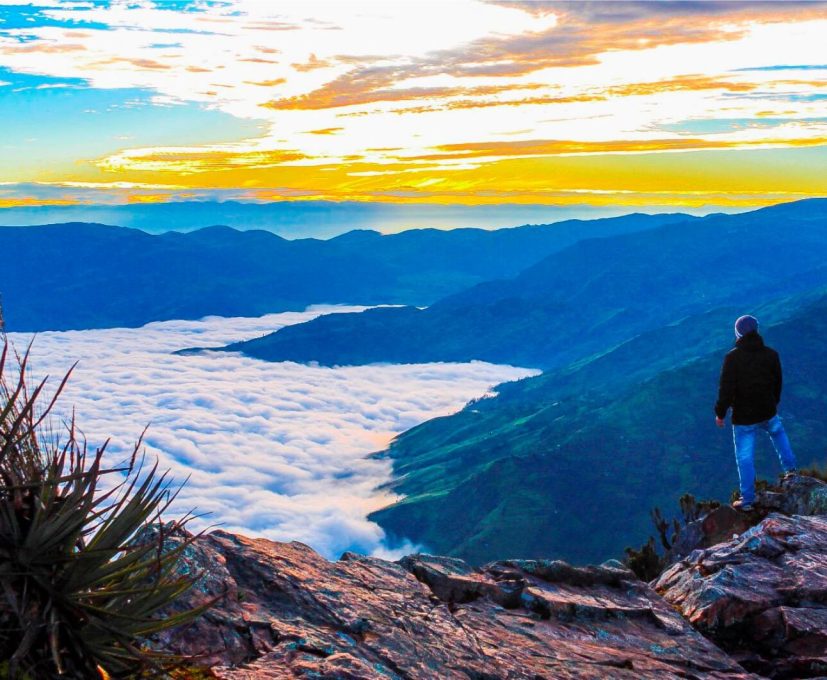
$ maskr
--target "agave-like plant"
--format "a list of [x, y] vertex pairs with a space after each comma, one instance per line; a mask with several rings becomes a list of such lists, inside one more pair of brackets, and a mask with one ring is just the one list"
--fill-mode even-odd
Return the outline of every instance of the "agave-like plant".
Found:
[[[77, 434], [73, 417], [66, 425], [65, 442], [47, 432], [46, 420], [72, 371], [68, 372], [44, 408], [39, 408], [46, 380], [30, 391], [26, 381], [29, 352], [19, 359], [15, 379], [7, 380], [8, 343], [3, 341], [0, 357], [0, 674], [20, 679], [138, 677], [164, 673], [182, 660], [149, 649], [143, 640], [154, 633], [192, 620], [210, 605], [164, 616], [162, 612], [195, 583], [198, 576], [177, 569], [179, 559], [194, 537], [171, 545], [164, 537], [183, 528], [190, 516], [164, 524], [159, 519], [176, 495], [166, 473], [142, 465], [139, 440], [129, 460], [119, 467], [104, 468], [104, 445], [91, 454]], [[156, 531], [141, 532], [152, 524]], [[101, 483], [111, 475], [111, 484]], [[154, 538], [141, 540], [142, 533]]]

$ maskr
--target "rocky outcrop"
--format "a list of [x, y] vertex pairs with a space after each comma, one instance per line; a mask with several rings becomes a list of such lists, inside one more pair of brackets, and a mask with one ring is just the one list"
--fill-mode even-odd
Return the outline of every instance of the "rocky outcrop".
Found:
[[684, 524], [671, 543], [671, 547], [666, 556], [667, 563], [676, 563], [698, 548], [708, 548], [727, 541], [735, 535], [740, 535], [755, 525], [772, 512], [779, 512], [786, 515], [814, 515], [827, 514], [827, 484], [813, 477], [797, 475], [782, 481], [779, 485], [758, 489], [754, 510], [748, 513], [738, 511], [728, 505], [721, 505]]
[[188, 567], [206, 574], [190, 598], [195, 602], [218, 596], [217, 604], [192, 627], [169, 634], [158, 643], [177, 652], [201, 654], [201, 663], [212, 666], [216, 677], [232, 680], [260, 678], [472, 679], [592, 679], [749, 678], [746, 672], [694, 629], [647, 586], [617, 562], [583, 569], [552, 561], [503, 561], [475, 570], [459, 560], [418, 555], [394, 562], [347, 553], [338, 562], [329, 562], [305, 545], [246, 538], [218, 531], [199, 539], [186, 553]]
[[247, 538], [219, 531], [197, 538], [184, 552], [183, 569], [204, 575], [179, 606], [184, 608], [214, 599], [214, 606], [189, 628], [166, 633], [154, 641], [161, 648], [193, 656], [224, 680], [312, 678], [316, 679], [505, 680], [625, 679], [827, 678], [827, 485], [813, 478], [799, 477], [760, 494], [756, 512], [746, 515], [723, 505], [690, 522], [681, 533], [679, 548], [687, 553], [651, 584], [645, 584], [618, 561], [583, 568], [552, 560], [506, 560], [474, 568], [455, 558], [413, 554], [395, 562], [348, 553], [332, 563], [305, 545]]
[[790, 516], [774, 513], [741, 535], [727, 542], [705, 550], [697, 550], [667, 570], [654, 584], [655, 589], [693, 625], [728, 652], [746, 668], [769, 678], [807, 678], [827, 676], [827, 516]]

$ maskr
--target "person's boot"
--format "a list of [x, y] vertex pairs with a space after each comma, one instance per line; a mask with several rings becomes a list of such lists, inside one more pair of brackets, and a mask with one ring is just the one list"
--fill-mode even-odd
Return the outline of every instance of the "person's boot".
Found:
[[754, 508], [754, 503], [745, 503], [741, 497], [732, 503], [732, 507], [736, 509], [745, 512], [751, 512]]

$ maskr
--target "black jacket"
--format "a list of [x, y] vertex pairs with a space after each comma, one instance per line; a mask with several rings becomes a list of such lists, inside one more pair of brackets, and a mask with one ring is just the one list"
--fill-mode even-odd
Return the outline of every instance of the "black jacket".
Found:
[[756, 331], [740, 337], [735, 346], [725, 357], [720, 376], [718, 398], [715, 407], [716, 416], [723, 419], [726, 415], [728, 409], [732, 407], [732, 423], [736, 425], [749, 425], [768, 420], [776, 414], [782, 388], [782, 371], [778, 353], [765, 345], [760, 335]]

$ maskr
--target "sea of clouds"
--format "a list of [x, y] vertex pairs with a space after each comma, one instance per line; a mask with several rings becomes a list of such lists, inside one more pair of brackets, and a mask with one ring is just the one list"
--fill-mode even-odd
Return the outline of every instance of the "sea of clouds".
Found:
[[[53, 388], [75, 361], [79, 361], [60, 401], [57, 415], [65, 419], [75, 408], [77, 422], [92, 449], [111, 438], [107, 454], [111, 463], [123, 460], [146, 425], [145, 450], [179, 481], [189, 477], [173, 509], [211, 513], [199, 525], [218, 524], [225, 530], [286, 541], [300, 540], [333, 559], [346, 550], [390, 556], [381, 528], [366, 519], [367, 514], [391, 502], [395, 497], [376, 488], [391, 478], [391, 462], [366, 456], [385, 447], [395, 435], [433, 417], [454, 412], [498, 383], [537, 373], [528, 369], [479, 362], [330, 368], [292, 363], [269, 363], [233, 353], [208, 352], [187, 356], [173, 355], [174, 350], [191, 347], [215, 347], [256, 336], [327, 313], [362, 309], [349, 307], [313, 307], [304, 312], [276, 314], [255, 318], [206, 318], [201, 320], [156, 322], [137, 329], [114, 329], [39, 333], [34, 339], [31, 362], [33, 380], [49, 375]], [[8, 336], [19, 352], [31, 341], [32, 335], [12, 333]]]

